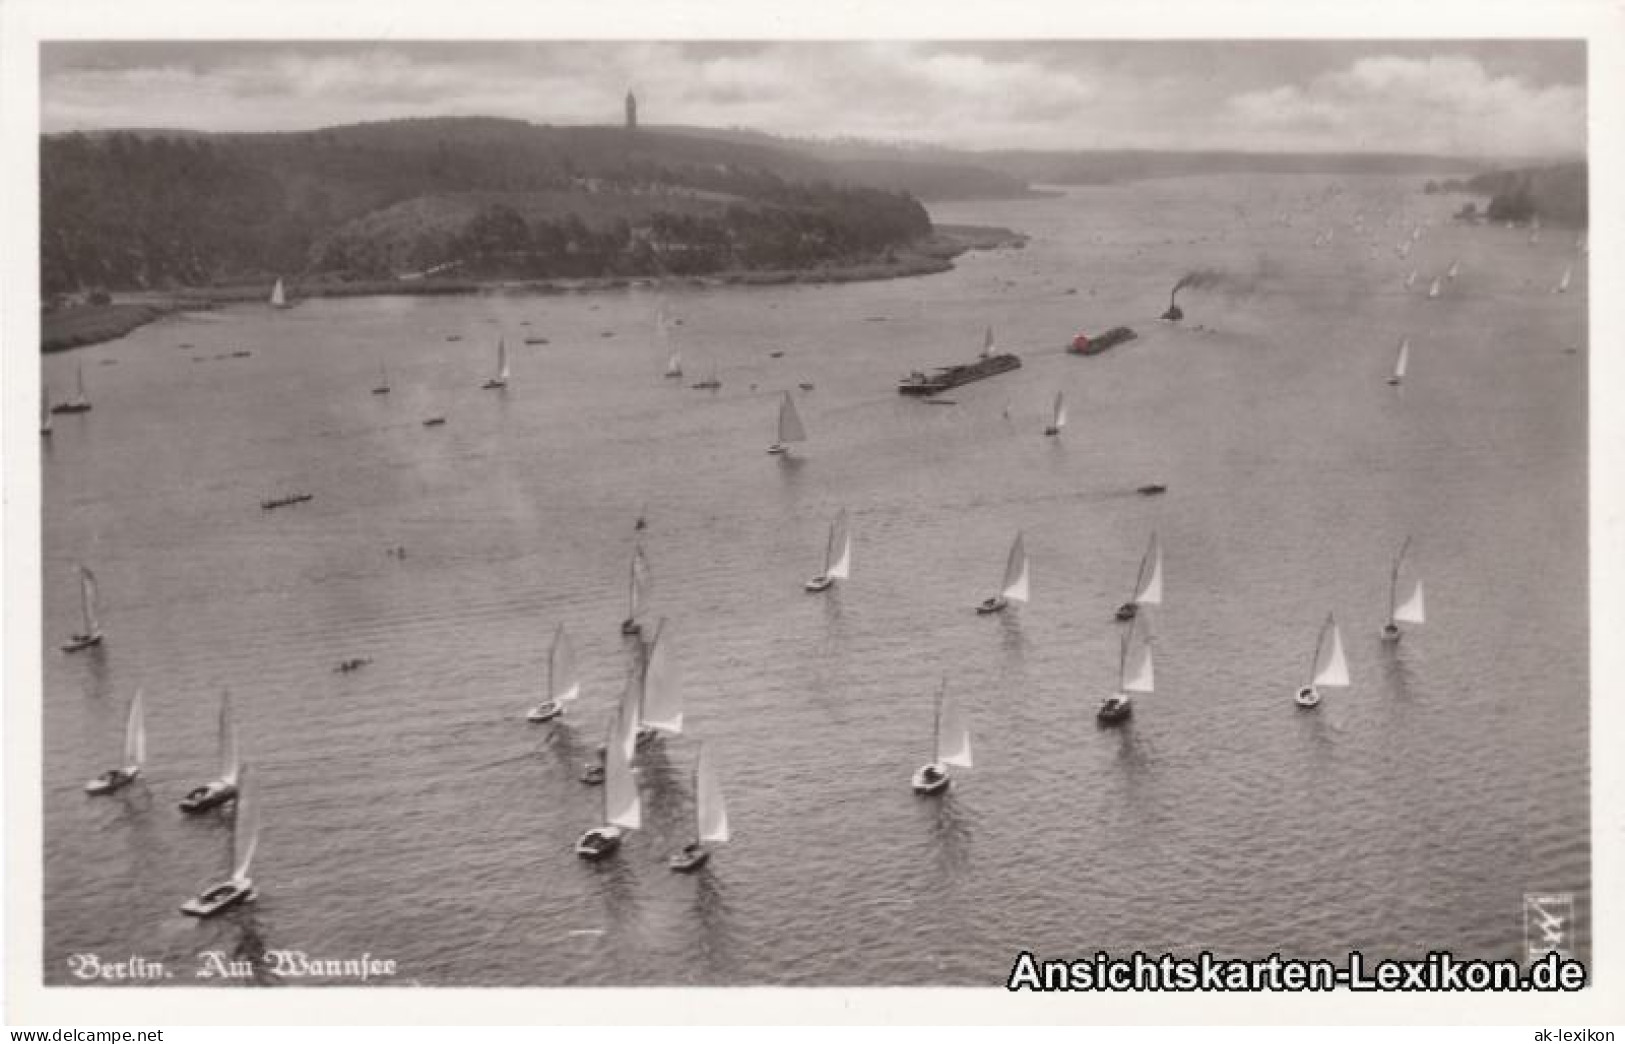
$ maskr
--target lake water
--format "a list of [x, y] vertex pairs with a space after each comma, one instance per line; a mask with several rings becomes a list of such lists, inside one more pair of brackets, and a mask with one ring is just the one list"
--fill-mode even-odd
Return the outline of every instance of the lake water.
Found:
[[[1585, 261], [1571, 232], [1452, 226], [1453, 199], [1385, 179], [1247, 176], [1072, 189], [1056, 199], [936, 206], [936, 220], [1001, 224], [1031, 233], [1028, 248], [968, 255], [942, 276], [836, 286], [686, 288], [666, 294], [688, 380], [662, 380], [653, 292], [331, 300], [171, 317], [112, 343], [45, 358], [45, 377], [61, 399], [82, 360], [94, 411], [59, 418], [44, 451], [44, 956], [47, 982], [67, 982], [70, 953], [165, 961], [184, 983], [204, 951], [395, 959], [398, 985], [1001, 984], [1019, 950], [1066, 958], [1102, 950], [1316, 957], [1522, 954], [1525, 892], [1575, 892], [1583, 927], [1589, 910]], [[642, 758], [643, 829], [602, 865], [579, 861], [571, 845], [600, 819], [601, 791], [576, 781], [623, 687], [626, 571], [638, 513], [654, 580], [649, 620], [665, 617], [685, 677], [686, 731]], [[231, 813], [183, 817], [175, 801], [217, 771], [216, 706], [229, 687], [263, 800], [255, 905], [203, 923], [178, 914], [177, 904], [227, 870]], [[1166, 549], [1165, 603], [1155, 611], [1157, 686], [1123, 729], [1097, 729], [1094, 707], [1116, 684], [1121, 603], [1153, 529]], [[718, 759], [735, 838], [695, 877], [669, 873], [664, 859], [692, 835], [690, 774], [700, 738]], [[931, 755], [934, 693], [944, 678], [969, 719], [976, 761], [939, 801], [911, 793], [909, 774]], [[925, 404], [894, 391], [905, 372], [973, 358], [988, 324], [1024, 367]], [[561, 726], [527, 724], [557, 623], [575, 638], [585, 690]], [[88, 798], [83, 781], [117, 762], [128, 696], [145, 689], [150, 758], [141, 782], [113, 797]], [[1341, 622], [1353, 681], [1310, 712], [1292, 704], [1328, 611]], [[1392, 555], [1411, 536], [1407, 575], [1425, 578], [1429, 618], [1394, 647], [1381, 643]], [[977, 616], [1020, 529], [1032, 559], [1032, 602], [999, 617]], [[854, 532], [854, 576], [824, 596], [802, 592], [842, 506]], [[105, 646], [69, 657], [57, 649], [78, 623], [76, 563], [98, 573]], [[764, 454], [783, 389], [792, 390], [810, 438], [784, 460]], [[1204, 266], [1230, 274], [1222, 289], [1182, 292], [1183, 326], [1155, 322], [1176, 278]], [[1096, 358], [1062, 354], [1073, 332], [1124, 324], [1141, 338]], [[513, 351], [507, 390], [481, 390], [500, 334]], [[1058, 440], [1042, 436], [1055, 392], [1065, 391], [1071, 422]], [[1385, 385], [1401, 336], [1413, 345], [1403, 388]], [[313, 501], [263, 512], [260, 499], [298, 490]], [[1432, 221], [1405, 261], [1394, 247], [1422, 219]], [[1424, 290], [1456, 258], [1461, 270], [1432, 301]], [[720, 392], [687, 387], [715, 366]], [[368, 394], [386, 361], [393, 394]], [[1571, 291], [1548, 292], [1571, 263]]]

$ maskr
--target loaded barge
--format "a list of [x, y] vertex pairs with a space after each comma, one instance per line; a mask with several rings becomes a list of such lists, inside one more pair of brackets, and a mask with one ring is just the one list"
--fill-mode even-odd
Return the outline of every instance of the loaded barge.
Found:
[[970, 382], [1018, 368], [1022, 366], [1019, 357], [1012, 353], [999, 353], [980, 358], [976, 362], [940, 368], [930, 375], [915, 371], [898, 383], [898, 390], [901, 394], [930, 395]]
[[1081, 332], [1075, 336], [1067, 348], [1068, 353], [1088, 356], [1102, 353], [1117, 345], [1137, 338], [1136, 332], [1126, 327], [1115, 327], [1093, 337]]

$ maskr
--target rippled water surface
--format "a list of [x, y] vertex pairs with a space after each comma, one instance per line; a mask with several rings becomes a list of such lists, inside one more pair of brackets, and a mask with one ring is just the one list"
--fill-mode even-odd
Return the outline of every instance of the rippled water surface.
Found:
[[[938, 277], [833, 286], [683, 288], [666, 295], [690, 382], [715, 366], [724, 386], [713, 394], [662, 378], [653, 292], [310, 301], [286, 311], [244, 306], [168, 319], [117, 342], [45, 358], [46, 378], [60, 398], [82, 360], [95, 410], [60, 418], [44, 451], [44, 930], [46, 981], [66, 982], [68, 954], [142, 955], [187, 973], [204, 950], [394, 958], [400, 983], [473, 984], [991, 984], [1016, 955], [1212, 949], [1230, 955], [1519, 954], [1526, 891], [1588, 892], [1585, 268], [1570, 233], [1451, 226], [1443, 200], [1386, 179], [1185, 178], [1069, 191], [1058, 199], [938, 206], [936, 220], [1003, 224], [1033, 234], [1027, 248], [969, 255]], [[581, 863], [571, 844], [600, 818], [601, 794], [575, 777], [603, 732], [626, 673], [625, 575], [638, 513], [654, 579], [650, 620], [666, 617], [686, 682], [686, 731], [641, 758], [645, 826], [606, 864]], [[183, 818], [174, 802], [216, 769], [215, 709], [230, 688], [263, 798], [256, 905], [204, 923], [176, 906], [227, 864], [231, 814]], [[1155, 612], [1157, 684], [1122, 730], [1098, 730], [1092, 710], [1116, 682], [1120, 603], [1153, 528], [1166, 548], [1166, 602]], [[698, 876], [672, 875], [663, 862], [692, 832], [691, 771], [699, 738], [716, 754], [736, 836]], [[912, 795], [908, 775], [930, 755], [933, 694], [944, 675], [969, 717], [976, 759], [940, 801]], [[1024, 367], [923, 404], [893, 390], [906, 371], [970, 359], [988, 324]], [[585, 692], [561, 726], [526, 724], [558, 622], [575, 636]], [[117, 759], [127, 697], [145, 689], [150, 757], [142, 782], [114, 797], [87, 798], [81, 784]], [[1308, 713], [1292, 705], [1328, 610], [1342, 623], [1354, 683]], [[1391, 556], [1408, 533], [1430, 616], [1393, 648], [1380, 643]], [[1017, 529], [1032, 555], [1032, 603], [997, 618], [971, 612], [995, 588]], [[854, 576], [825, 596], [803, 593], [841, 506], [854, 528]], [[77, 562], [99, 575], [106, 645], [71, 657], [56, 650], [77, 623]], [[784, 460], [764, 454], [782, 390], [793, 391], [810, 438]], [[1156, 323], [1175, 278], [1205, 265], [1233, 276], [1225, 290], [1183, 292], [1184, 326]], [[1072, 332], [1132, 324], [1140, 340], [1092, 359], [1061, 353]], [[513, 350], [511, 386], [482, 391], [500, 334]], [[1403, 389], [1384, 384], [1400, 336], [1413, 344]], [[1059, 440], [1041, 435], [1058, 389], [1072, 417]], [[1406, 262], [1394, 246], [1422, 218], [1433, 220]], [[262, 512], [262, 497], [311, 492], [310, 503]], [[1456, 258], [1461, 272], [1434, 301], [1422, 292]], [[386, 361], [394, 393], [368, 394]], [[1548, 292], [1570, 263], [1573, 289]]]

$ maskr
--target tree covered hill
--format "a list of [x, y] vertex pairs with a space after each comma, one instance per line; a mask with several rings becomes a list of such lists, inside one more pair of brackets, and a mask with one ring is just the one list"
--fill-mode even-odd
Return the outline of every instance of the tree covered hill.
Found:
[[48, 294], [95, 286], [118, 290], [202, 285], [282, 274], [377, 278], [450, 265], [484, 274], [603, 275], [686, 273], [867, 259], [931, 233], [925, 209], [908, 194], [840, 183], [840, 168], [799, 153], [746, 142], [609, 127], [549, 127], [498, 119], [426, 119], [385, 122], [283, 134], [171, 134], [161, 131], [56, 135], [41, 139], [41, 258], [43, 287]]

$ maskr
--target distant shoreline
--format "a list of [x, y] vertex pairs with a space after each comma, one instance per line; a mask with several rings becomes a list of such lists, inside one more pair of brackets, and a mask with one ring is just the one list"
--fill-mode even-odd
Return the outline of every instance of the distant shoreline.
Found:
[[[621, 290], [636, 286], [665, 285], [693, 286], [810, 284], [884, 280], [934, 274], [953, 269], [953, 259], [969, 251], [1025, 246], [1029, 236], [1000, 226], [934, 225], [931, 237], [892, 251], [884, 258], [860, 262], [826, 263], [801, 270], [738, 270], [687, 276], [613, 276], [535, 279], [462, 279], [458, 278], [332, 280], [290, 283], [291, 299], [334, 297], [503, 293], [555, 294]], [[269, 300], [268, 282], [251, 284], [120, 293], [112, 303], [69, 305], [42, 314], [41, 352], [52, 353], [114, 340], [174, 312], [210, 310], [218, 305]]]

